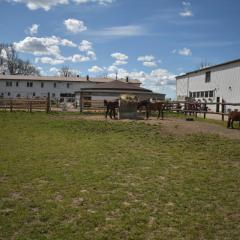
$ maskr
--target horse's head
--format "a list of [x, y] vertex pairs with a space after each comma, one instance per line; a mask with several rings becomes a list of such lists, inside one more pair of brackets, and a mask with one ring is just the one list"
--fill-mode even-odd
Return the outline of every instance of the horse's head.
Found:
[[137, 109], [139, 109], [143, 107], [147, 107], [149, 105], [150, 101], [148, 100], [143, 100], [137, 103]]

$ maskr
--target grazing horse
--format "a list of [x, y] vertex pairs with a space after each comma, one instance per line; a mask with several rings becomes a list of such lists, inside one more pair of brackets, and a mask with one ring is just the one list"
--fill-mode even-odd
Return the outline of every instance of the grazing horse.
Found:
[[234, 121], [239, 121], [239, 128], [240, 126], [240, 112], [234, 111], [233, 111], [229, 113], [228, 120], [227, 128], [233, 128], [233, 125]]
[[116, 108], [119, 108], [119, 104], [117, 100], [115, 101], [110, 101], [104, 100], [104, 105], [106, 108], [105, 118], [107, 118], [108, 114], [112, 120], [112, 116], [113, 116], [115, 120], [116, 118]]
[[150, 116], [151, 111], [158, 111], [158, 117], [156, 118], [159, 118], [161, 114], [161, 118], [163, 119], [163, 111], [165, 108], [165, 104], [161, 102], [157, 102], [153, 103], [148, 100], [144, 100], [139, 102], [137, 108], [140, 109], [141, 107], [145, 107], [146, 111], [146, 118], [149, 119], [149, 114]]

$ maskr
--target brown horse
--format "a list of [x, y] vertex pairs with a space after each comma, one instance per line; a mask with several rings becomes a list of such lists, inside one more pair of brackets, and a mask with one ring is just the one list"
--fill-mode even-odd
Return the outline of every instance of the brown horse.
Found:
[[105, 118], [107, 118], [108, 114], [112, 120], [113, 116], [115, 120], [116, 118], [116, 109], [119, 108], [119, 104], [117, 100], [115, 101], [110, 101], [104, 100], [104, 105], [106, 108]]
[[239, 128], [240, 126], [240, 112], [234, 111], [233, 111], [229, 113], [228, 120], [227, 128], [234, 128], [233, 125], [234, 121], [239, 121]]
[[159, 118], [161, 114], [161, 118], [163, 119], [163, 112], [165, 108], [165, 104], [161, 102], [157, 102], [153, 103], [148, 100], [144, 100], [139, 102], [137, 108], [140, 109], [141, 107], [145, 107], [146, 111], [146, 118], [149, 119], [149, 114], [150, 116], [151, 111], [158, 111], [158, 117], [156, 118]]

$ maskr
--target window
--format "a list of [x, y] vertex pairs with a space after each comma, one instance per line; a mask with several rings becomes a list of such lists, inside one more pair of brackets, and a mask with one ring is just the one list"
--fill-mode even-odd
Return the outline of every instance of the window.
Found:
[[197, 92], [197, 98], [201, 97], [200, 96], [200, 92]]
[[16, 87], [20, 86], [19, 85], [19, 82], [16, 82]]
[[56, 88], [56, 83], [54, 83], [54, 88]]
[[210, 72], [206, 72], [205, 79], [206, 84], [207, 83], [211, 81], [211, 72], [209, 71]]
[[71, 87], [70, 86], [69, 82], [68, 84], [67, 82], [67, 88]]
[[209, 93], [209, 97], [213, 97], [214, 93], [213, 95], [213, 91], [210, 91]]
[[12, 93], [8, 92], [8, 96], [11, 96], [11, 94]]
[[41, 88], [44, 88], [44, 84], [45, 83], [41, 82]]
[[201, 98], [205, 97], [204, 96], [204, 92], [201, 92]]
[[12, 82], [8, 81], [7, 80], [6, 85], [7, 87], [11, 87], [12, 86]]
[[193, 93], [193, 98], [197, 97], [196, 96], [196, 92]]
[[31, 82], [27, 82], [27, 87], [33, 87], [33, 83]]
[[33, 94], [34, 97], [36, 95], [34, 91]]
[[205, 93], [205, 94], [206, 99], [209, 95], [209, 92], [207, 90]]
[[191, 91], [190, 93], [190, 97], [191, 99], [193, 95]]

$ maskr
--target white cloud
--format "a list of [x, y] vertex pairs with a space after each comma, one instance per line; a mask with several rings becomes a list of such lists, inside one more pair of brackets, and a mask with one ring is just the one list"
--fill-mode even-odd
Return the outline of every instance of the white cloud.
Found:
[[147, 33], [146, 29], [142, 26], [138, 25], [127, 25], [125, 26], [118, 26], [106, 28], [102, 30], [90, 32], [91, 35], [101, 36], [112, 37], [126, 37], [139, 36], [146, 35]]
[[193, 13], [191, 9], [191, 3], [186, 1], [184, 1], [182, 2], [183, 8], [183, 9], [179, 14], [180, 16], [185, 17], [189, 17], [193, 16]]
[[97, 3], [101, 5], [105, 5], [109, 4], [113, 2], [113, 0], [74, 0], [72, 1], [78, 4], [91, 3]]
[[92, 43], [86, 40], [84, 40], [80, 43], [79, 48], [79, 50], [85, 52], [85, 51], [89, 51], [92, 50]]
[[37, 24], [33, 24], [32, 26], [28, 28], [25, 32], [30, 35], [32, 36], [38, 33], [39, 25]]
[[61, 43], [61, 39], [54, 36], [51, 37], [44, 37], [40, 38], [34, 37], [27, 37], [21, 41], [19, 42], [15, 42], [14, 45], [15, 46], [17, 51], [21, 52], [30, 53], [36, 55], [51, 55], [58, 56], [60, 55], [60, 51], [59, 46]]
[[98, 73], [103, 71], [104, 69], [98, 66], [93, 66], [87, 70], [90, 72], [93, 73]]
[[136, 59], [139, 61], [146, 62], [150, 62], [155, 60], [155, 57], [152, 55], [144, 55], [146, 56], [141, 56]]
[[144, 55], [146, 56], [141, 56], [136, 59], [144, 64], [143, 65], [143, 66], [153, 68], [157, 67], [157, 62], [156, 64], [155, 57], [152, 55]]
[[117, 60], [124, 61], [128, 59], [128, 56], [127, 55], [122, 53], [117, 52], [112, 54], [111, 53], [111, 57], [116, 59]]
[[86, 55], [92, 60], [96, 60], [97, 58], [95, 52], [91, 51], [87, 51]]
[[157, 66], [156, 62], [152, 61], [153, 62], [143, 62], [143, 65], [146, 67], [151, 67], [152, 68], [157, 67]]
[[64, 21], [64, 25], [66, 26], [67, 30], [73, 33], [77, 33], [82, 32], [88, 29], [87, 28], [86, 26], [85, 26], [83, 21], [75, 19], [70, 18]]
[[179, 55], [186, 56], [191, 56], [192, 54], [192, 53], [191, 49], [187, 48], [182, 48], [184, 49], [181, 49], [178, 51]]
[[127, 61], [117, 60], [112, 64], [116, 66], [125, 65], [128, 63]]
[[67, 39], [62, 39], [61, 41], [61, 45], [69, 47], [77, 47], [77, 45], [71, 41]]
[[76, 54], [72, 56], [72, 62], [76, 63], [79, 62], [85, 62], [90, 61], [90, 58], [88, 56], [84, 56], [79, 54]]
[[46, 11], [50, 10], [53, 6], [68, 4], [72, 2], [76, 4], [97, 3], [95, 4], [104, 5], [110, 4], [114, 1], [112, 0], [6, 0], [4, 1], [15, 3], [22, 3], [26, 5], [30, 10], [44, 9]]
[[57, 59], [49, 57], [40, 57], [42, 58], [37, 58], [35, 59], [35, 63], [39, 63], [46, 64], [54, 65], [63, 64], [65, 61], [65, 59]]

